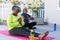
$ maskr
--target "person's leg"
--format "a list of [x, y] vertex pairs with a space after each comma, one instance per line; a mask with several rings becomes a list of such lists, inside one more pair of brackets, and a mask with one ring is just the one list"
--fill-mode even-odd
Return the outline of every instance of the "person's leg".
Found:
[[[15, 28], [11, 30], [10, 29], [9, 33], [16, 36], [24, 36], [29, 37], [30, 35], [30, 31], [28, 29], [22, 28]], [[35, 37], [38, 37], [39, 33], [36, 33], [34, 32]]]
[[36, 28], [32, 26], [34, 26], [38, 23], [35, 22], [30, 22], [32, 23], [25, 23], [25, 25], [24, 26], [29, 28], [30, 29], [36, 29]]
[[34, 32], [35, 37], [36, 37], [40, 38], [37, 40], [44, 40], [44, 39], [48, 34], [49, 32], [48, 31], [43, 34], [35, 33]]
[[43, 33], [45, 34], [41, 34], [37, 37], [39, 37], [39, 40], [44, 40], [44, 39], [48, 34], [50, 32], [46, 31], [48, 32]]
[[30, 25], [32, 26], [34, 26], [38, 23], [34, 22], [31, 22]]
[[[11, 33], [9, 34], [20, 36], [24, 36], [29, 37], [30, 35], [30, 31], [26, 29], [22, 28], [15, 28], [9, 31]], [[46, 32], [43, 34], [36, 33], [34, 32], [35, 37], [39, 37], [39, 40], [41, 40], [45, 38], [48, 34], [48, 32]]]
[[36, 29], [36, 27], [33, 27], [38, 23], [34, 22], [30, 22], [32, 23], [29, 23], [29, 29]]
[[26, 36], [27, 38], [30, 34], [30, 31], [24, 28], [15, 28], [9, 31], [9, 33], [13, 35], [22, 36]]

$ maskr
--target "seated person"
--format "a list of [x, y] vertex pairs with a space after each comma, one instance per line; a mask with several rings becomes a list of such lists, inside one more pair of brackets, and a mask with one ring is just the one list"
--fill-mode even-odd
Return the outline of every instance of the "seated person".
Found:
[[[24, 18], [18, 14], [20, 11], [21, 13], [21, 11], [20, 7], [16, 6], [13, 6], [12, 8], [12, 12], [8, 17], [7, 22], [9, 30], [9, 32], [11, 35], [20, 36], [24, 36], [29, 37], [30, 36], [30, 32], [32, 31], [30, 31], [24, 27], [25, 23], [24, 22]], [[34, 32], [34, 36], [39, 38], [39, 40], [41, 40], [45, 38], [48, 34], [48, 31], [43, 34], [41, 34]]]
[[21, 15], [24, 17], [25, 27], [28, 27], [30, 29], [36, 29], [36, 27], [32, 27], [36, 25], [36, 22], [31, 22], [30, 24], [29, 20], [33, 20], [35, 19], [28, 14], [27, 13], [28, 11], [26, 7], [25, 9], [24, 7], [23, 12]]

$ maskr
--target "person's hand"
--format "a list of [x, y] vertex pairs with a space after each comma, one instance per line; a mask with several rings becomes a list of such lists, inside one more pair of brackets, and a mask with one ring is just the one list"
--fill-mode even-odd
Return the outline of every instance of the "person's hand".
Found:
[[32, 17], [28, 17], [29, 20], [34, 20], [34, 18]]
[[24, 20], [24, 18], [25, 17], [21, 16], [21, 19]]
[[29, 18], [28, 16], [28, 20], [31, 20], [30, 16]]
[[30, 20], [31, 18], [27, 16], [27, 19]]
[[32, 18], [31, 16], [31, 20], [34, 20], [33, 16]]
[[18, 20], [19, 23], [23, 22], [21, 21], [25, 19], [21, 16]]
[[18, 22], [21, 23], [22, 19], [20, 18], [19, 17]]

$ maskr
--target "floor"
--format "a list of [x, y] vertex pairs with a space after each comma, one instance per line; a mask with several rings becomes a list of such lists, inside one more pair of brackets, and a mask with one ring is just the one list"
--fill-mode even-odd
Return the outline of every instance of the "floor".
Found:
[[[57, 25], [57, 29], [58, 30], [54, 31], [54, 27], [53, 24], [48, 24], [50, 25], [38, 25], [34, 26], [36, 27], [35, 31], [38, 33], [44, 33], [45, 31], [49, 31], [49, 35], [47, 35], [53, 37], [56, 38], [52, 40], [60, 40], [60, 29], [59, 25]], [[12, 37], [0, 34], [0, 40], [20, 40], [22, 39], [12, 38]], [[7, 25], [0, 25], [0, 30], [4, 30], [8, 29]]]

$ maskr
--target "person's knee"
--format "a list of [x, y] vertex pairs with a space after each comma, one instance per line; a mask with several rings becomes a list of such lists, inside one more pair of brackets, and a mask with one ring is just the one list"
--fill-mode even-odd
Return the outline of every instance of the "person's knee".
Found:
[[37, 23], [38, 22], [34, 22], [32, 23], [36, 25]]

